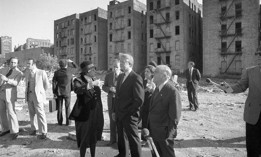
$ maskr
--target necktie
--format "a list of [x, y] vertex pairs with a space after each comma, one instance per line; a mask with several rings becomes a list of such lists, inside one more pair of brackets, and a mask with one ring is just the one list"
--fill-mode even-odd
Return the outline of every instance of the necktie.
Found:
[[156, 87], [153, 94], [154, 96], [153, 95], [154, 99], [159, 93], [159, 87]]
[[153, 104], [156, 97], [159, 93], [159, 87], [156, 87], [153, 93], [152, 100], [151, 104]]
[[10, 76], [12, 73], [13, 69], [10, 69], [6, 75], [6, 77]]
[[120, 88], [123, 82], [125, 77], [125, 73], [123, 73], [121, 79], [119, 83], [119, 88]]

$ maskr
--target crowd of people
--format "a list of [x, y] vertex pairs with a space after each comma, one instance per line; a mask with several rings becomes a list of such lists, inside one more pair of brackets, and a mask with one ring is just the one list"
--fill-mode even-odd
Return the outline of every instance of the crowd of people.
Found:
[[[59, 62], [60, 69], [55, 72], [52, 81], [52, 88], [57, 106], [57, 119], [58, 125], [63, 125], [63, 103], [65, 101], [66, 125], [71, 125], [71, 119], [75, 121], [76, 138], [81, 157], [85, 156], [88, 147], [92, 157], [95, 157], [96, 142], [102, 139], [102, 135], [104, 123], [103, 110], [103, 105], [101, 99], [101, 90], [105, 91], [108, 95], [107, 103], [110, 122], [110, 142], [106, 145], [111, 145], [117, 143], [118, 149], [118, 154], [114, 157], [126, 157], [130, 155], [133, 157], [142, 157], [141, 147], [146, 143], [147, 135], [139, 137], [139, 125], [141, 121], [141, 129], [148, 129], [158, 152], [159, 156], [164, 157], [175, 157], [174, 144], [174, 140], [177, 135], [177, 131], [182, 107], [180, 94], [178, 89], [177, 76], [172, 74], [171, 69], [166, 65], [158, 65], [152, 61], [144, 68], [144, 72], [140, 75], [133, 71], [134, 60], [132, 56], [128, 54], [121, 54], [118, 59], [114, 59], [112, 71], [106, 74], [104, 83], [101, 87], [101, 81], [97, 78], [94, 64], [90, 61], [83, 61], [80, 65], [80, 73], [76, 78], [68, 69], [68, 60], [62, 58]], [[49, 83], [46, 72], [37, 68], [36, 63], [34, 59], [28, 59], [26, 68], [23, 72], [17, 68], [18, 62], [18, 58], [10, 58], [9, 67], [0, 69], [0, 119], [2, 130], [0, 133], [0, 137], [10, 133], [13, 141], [19, 136], [19, 126], [17, 116], [15, 110], [15, 102], [17, 98], [17, 86], [22, 79], [25, 79], [25, 97], [29, 110], [31, 129], [30, 135], [34, 135], [41, 139], [47, 139], [47, 122], [44, 107], [44, 103], [47, 99], [45, 93], [49, 86]], [[235, 85], [231, 86], [227, 84], [219, 87], [227, 93], [237, 93], [242, 92], [249, 88], [249, 92], [245, 107], [244, 118], [246, 122], [246, 141], [248, 157], [260, 157], [261, 153], [261, 122], [260, 118], [261, 104], [260, 94], [261, 90], [261, 64], [248, 69], [243, 74], [241, 80]], [[189, 109], [195, 111], [199, 110], [199, 103], [197, 97], [197, 92], [198, 84], [201, 78], [199, 70], [194, 67], [195, 63], [189, 60], [188, 68], [185, 72], [187, 89], [189, 102]], [[69, 109], [71, 97], [71, 90], [76, 93], [77, 98], [71, 113]]]

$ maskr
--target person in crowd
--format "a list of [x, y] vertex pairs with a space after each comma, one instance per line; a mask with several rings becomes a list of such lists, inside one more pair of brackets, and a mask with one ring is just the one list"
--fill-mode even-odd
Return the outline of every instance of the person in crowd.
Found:
[[261, 157], [261, 94], [261, 54], [260, 52], [256, 58], [257, 65], [252, 67], [250, 67], [243, 71], [241, 78], [236, 84], [232, 85], [230, 85], [226, 83], [222, 86], [218, 86], [227, 93], [240, 93], [245, 92], [248, 88], [248, 95], [245, 103], [244, 116], [244, 120], [246, 123], [246, 141], [247, 157]]
[[30, 119], [31, 127], [32, 131], [31, 131], [30, 135], [37, 135], [37, 130], [39, 133], [38, 138], [41, 139], [46, 139], [47, 137], [47, 123], [46, 116], [44, 108], [44, 104], [46, 101], [46, 92], [49, 87], [49, 81], [47, 75], [45, 71], [37, 68], [36, 63], [34, 59], [28, 59], [27, 64], [27, 68], [24, 72], [26, 89], [25, 93], [26, 95], [26, 101], [28, 102], [28, 106]]
[[68, 65], [68, 63], [66, 59], [61, 59], [59, 62], [60, 69], [54, 72], [54, 75], [52, 81], [52, 87], [54, 96], [56, 99], [56, 104], [58, 108], [57, 115], [57, 117], [58, 125], [62, 125], [63, 121], [63, 117], [62, 113], [63, 109], [63, 101], [65, 101], [65, 105], [66, 121], [66, 125], [70, 125], [69, 114], [69, 110], [71, 98], [71, 94], [73, 83], [72, 85], [73, 76], [71, 72], [67, 69]]
[[157, 66], [155, 71], [153, 80], [156, 85], [156, 87], [151, 99], [151, 102], [149, 110], [148, 123], [148, 129], [149, 127], [151, 137], [152, 137], [159, 154], [162, 157], [175, 157], [174, 146], [174, 139], [177, 135], [177, 126], [179, 122], [181, 115], [181, 99], [180, 95], [178, 91], [174, 86], [174, 85], [170, 80], [171, 75], [171, 71], [169, 67], [164, 65]]
[[77, 99], [69, 118], [76, 121], [75, 122], [76, 133], [77, 145], [80, 150], [80, 157], [84, 157], [86, 153], [86, 149], [90, 147], [91, 157], [95, 157], [95, 153], [96, 145], [97, 141], [101, 140], [104, 122], [103, 115], [103, 110], [101, 98], [101, 91], [99, 86], [100, 84], [100, 80], [94, 80], [96, 73], [94, 65], [89, 61], [83, 61], [80, 65], [81, 71], [80, 76], [74, 79], [74, 91], [77, 95]]
[[108, 93], [107, 101], [108, 107], [109, 116], [110, 122], [110, 141], [108, 145], [112, 145], [112, 144], [116, 143], [117, 139], [116, 128], [116, 124], [114, 120], [112, 118], [113, 109], [115, 105], [115, 100], [116, 86], [118, 81], [118, 77], [121, 72], [120, 67], [120, 61], [117, 59], [115, 59], [113, 63], [113, 71], [107, 74], [105, 77], [104, 86], [103, 84], [102, 89], [107, 93]]
[[[142, 128], [147, 128], [149, 108], [150, 104], [151, 97], [154, 90], [156, 86], [155, 85], [153, 81], [153, 77], [155, 69], [155, 67], [151, 65], [149, 65], [145, 67], [145, 72], [144, 70], [145, 77], [144, 82], [145, 82], [144, 86], [145, 90], [145, 95], [144, 102], [141, 108], [141, 112]], [[141, 138], [143, 141], [142, 140], [142, 145], [145, 145], [146, 141], [146, 140], [142, 135]]]
[[194, 68], [195, 64], [193, 61], [189, 61], [188, 64], [188, 68], [185, 72], [186, 78], [187, 79], [186, 84], [188, 96], [189, 102], [189, 109], [192, 110], [196, 111], [198, 109], [199, 105], [197, 95], [197, 90], [199, 82], [200, 78], [201, 80], [201, 75], [198, 69]]
[[142, 78], [132, 70], [134, 62], [132, 56], [128, 54], [120, 54], [120, 66], [123, 73], [119, 75], [119, 80], [116, 87], [116, 97], [115, 112], [115, 116], [118, 134], [118, 146], [119, 154], [115, 157], [125, 157], [129, 156], [129, 147], [130, 149], [131, 156], [136, 157], [141, 157], [141, 148], [140, 139], [138, 133], [138, 124], [140, 119], [139, 115], [141, 105], [142, 106], [144, 99], [144, 90], [143, 85]]
[[12, 57], [9, 61], [9, 67], [5, 67], [1, 69], [0, 70], [1, 83], [0, 86], [0, 112], [1, 126], [2, 130], [0, 134], [0, 136], [3, 136], [9, 133], [11, 133], [11, 139], [14, 139], [13, 140], [17, 138], [19, 133], [19, 128], [18, 119], [15, 110], [15, 102], [17, 99], [17, 87], [23, 75], [23, 73], [17, 68], [18, 64], [18, 58]]

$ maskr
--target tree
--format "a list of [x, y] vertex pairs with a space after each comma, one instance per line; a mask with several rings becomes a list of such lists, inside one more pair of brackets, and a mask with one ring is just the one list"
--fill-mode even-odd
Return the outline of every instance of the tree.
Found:
[[58, 69], [59, 65], [58, 62], [58, 58], [55, 56], [50, 55], [52, 54], [42, 53], [41, 53], [39, 58], [36, 62], [38, 68], [50, 71], [56, 71], [54, 70]]

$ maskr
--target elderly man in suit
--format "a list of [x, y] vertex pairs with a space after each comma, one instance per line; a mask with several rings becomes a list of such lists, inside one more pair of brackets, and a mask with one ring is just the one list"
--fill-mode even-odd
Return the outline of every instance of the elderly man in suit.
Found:
[[227, 93], [240, 93], [245, 91], [249, 89], [248, 95], [245, 103], [244, 116], [244, 120], [246, 123], [246, 140], [247, 156], [250, 157], [261, 157], [261, 54], [260, 52], [256, 58], [258, 64], [259, 65], [248, 68], [244, 71], [243, 72], [240, 81], [239, 81], [235, 84], [231, 86], [225, 82], [225, 86], [220, 86], [220, 88], [224, 90]]
[[57, 115], [57, 117], [58, 125], [62, 125], [63, 119], [62, 111], [63, 109], [63, 101], [65, 101], [66, 122], [66, 125], [70, 125], [69, 116], [69, 110], [71, 97], [72, 85], [73, 76], [71, 72], [68, 71], [67, 66], [68, 68], [68, 63], [66, 59], [61, 59], [59, 62], [60, 69], [59, 69], [56, 71], [55, 72], [52, 81], [53, 86], [52, 86], [54, 97], [56, 97], [56, 104], [58, 108]]
[[105, 77], [104, 86], [103, 84], [102, 89], [107, 93], [108, 93], [107, 101], [108, 107], [109, 116], [110, 122], [110, 141], [108, 145], [112, 145], [112, 144], [116, 143], [116, 125], [115, 120], [114, 122], [112, 115], [113, 117], [113, 110], [115, 103], [115, 99], [116, 87], [118, 79], [118, 77], [121, 72], [120, 67], [120, 61], [117, 59], [115, 59], [113, 63], [113, 71], [107, 74]]
[[174, 146], [174, 139], [177, 135], [177, 126], [180, 119], [181, 113], [181, 99], [180, 95], [178, 91], [170, 80], [172, 73], [169, 67], [164, 65], [157, 66], [155, 71], [153, 80], [156, 85], [155, 91], [152, 96], [149, 110], [148, 123], [148, 127], [150, 131], [151, 136], [153, 139], [158, 152], [161, 157], [175, 157]]
[[[26, 91], [26, 100], [28, 103], [31, 127], [32, 131], [30, 134], [32, 135], [36, 135], [38, 128], [40, 133], [38, 136], [39, 139], [46, 139], [47, 137], [47, 122], [45, 113], [44, 108], [44, 104], [46, 100], [46, 93], [45, 93], [49, 86], [49, 83], [47, 75], [45, 71], [41, 70], [36, 67], [36, 64], [34, 59], [28, 59], [27, 64], [27, 68], [24, 75], [25, 75]], [[37, 121], [35, 121], [35, 118], [37, 118]]]
[[196, 111], [198, 108], [199, 107], [197, 95], [197, 91], [196, 91], [198, 87], [199, 80], [201, 79], [201, 75], [198, 69], [194, 68], [195, 64], [193, 61], [189, 61], [188, 64], [188, 68], [185, 72], [187, 81], [186, 82], [187, 91], [188, 95], [189, 103], [189, 109], [192, 110]]
[[0, 137], [8, 133], [11, 133], [11, 137], [14, 141], [18, 136], [19, 130], [19, 126], [17, 116], [15, 110], [15, 102], [17, 99], [17, 86], [19, 83], [23, 75], [21, 71], [17, 68], [18, 63], [18, 59], [16, 58], [11, 58], [9, 63], [9, 67], [7, 67], [0, 69], [1, 80], [0, 93], [0, 116], [2, 127], [2, 132], [0, 133]]
[[140, 139], [138, 133], [138, 124], [140, 117], [140, 108], [143, 103], [144, 99], [144, 91], [142, 78], [132, 70], [134, 62], [132, 56], [128, 54], [120, 54], [120, 66], [123, 73], [119, 75], [119, 80], [116, 87], [116, 99], [115, 110], [116, 122], [118, 134], [118, 146], [119, 154], [115, 157], [125, 157], [129, 156], [129, 147], [130, 151], [132, 157], [141, 157], [141, 148]]

